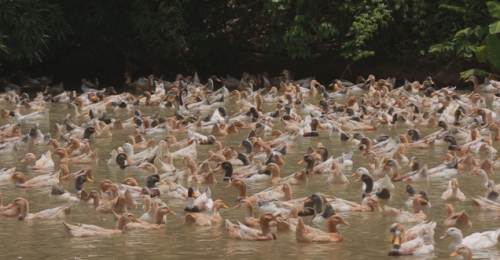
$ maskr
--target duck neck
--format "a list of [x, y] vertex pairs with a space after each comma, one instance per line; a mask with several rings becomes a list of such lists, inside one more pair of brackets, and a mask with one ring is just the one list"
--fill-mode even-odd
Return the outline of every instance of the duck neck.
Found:
[[188, 202], [187, 207], [190, 208], [194, 207], [195, 205], [195, 201], [194, 197], [188, 197]]
[[250, 204], [252, 203], [246, 203], [245, 212], [245, 220], [252, 219], [254, 218], [253, 209], [252, 205]]
[[[292, 200], [293, 199], [292, 197], [292, 193], [291, 188], [289, 185], [288, 188], [287, 187], [284, 191], [285, 200], [288, 201]], [[286, 185], [285, 183], [284, 185]]]
[[420, 169], [419, 166], [419, 162], [414, 162], [413, 166], [412, 167], [412, 171], [418, 171]]
[[212, 211], [212, 215], [216, 216], [219, 215], [220, 215], [219, 212], [220, 208], [217, 206], [213, 206]]
[[111, 190], [110, 188], [112, 195], [112, 199], [114, 199], [119, 196], [119, 193], [117, 188], [113, 186], [112, 188], [111, 186]]
[[414, 198], [413, 200], [413, 204], [414, 212], [415, 214], [420, 212], [421, 210], [420, 200]]
[[144, 203], [145, 211], [148, 212], [151, 210], [151, 199], [150, 195], [145, 195], [144, 198]]
[[340, 234], [340, 232], [337, 228], [337, 223], [336, 223], [333, 221], [328, 221], [327, 226], [327, 230], [328, 228], [329, 233], [336, 233]]
[[125, 217], [121, 217], [118, 222], [118, 224], [116, 228], [116, 230], [120, 230], [124, 232], [125, 231], [125, 227], [127, 223], [127, 219]]
[[99, 208], [100, 204], [100, 196], [97, 194], [96, 194], [92, 196], [93, 200], [93, 205], [95, 210]]
[[372, 192], [373, 188], [373, 179], [371, 178], [369, 178], [364, 181], [364, 182], [366, 186], [365, 189], [365, 193], [369, 193]]
[[196, 164], [192, 161], [190, 161], [187, 166], [188, 168], [191, 172], [191, 173], [195, 173], [197, 172], [197, 168]]
[[19, 220], [23, 220], [28, 216], [29, 212], [29, 204], [26, 200], [20, 207], [20, 215], [18, 217]]
[[[245, 184], [241, 185], [239, 185], [238, 188], [239, 192], [238, 199], [239, 200], [243, 199], [247, 197], [247, 188]], [[227, 175], [227, 170], [226, 173]]]
[[261, 228], [262, 232], [263, 237], [264, 236], [270, 233], [271, 233], [270, 227], [269, 223], [270, 221], [266, 219], [267, 220], [261, 220], [260, 223]]
[[454, 214], [454, 212], [453, 208], [447, 207], [446, 206], [446, 210], [445, 214], [446, 212], [446, 217], [448, 218]]
[[161, 210], [156, 210], [155, 217], [155, 224], [159, 225], [161, 224], [165, 224], [164, 220], [164, 216], [166, 216], [166, 214], [165, 213], [160, 211]]
[[324, 203], [322, 199], [319, 200], [314, 203], [315, 211], [316, 213], [320, 213], [324, 211], [323, 210]]
[[451, 236], [453, 240], [453, 243], [457, 245], [458, 245], [462, 244], [463, 236], [464, 235], [460, 232], [455, 232], [454, 235]]

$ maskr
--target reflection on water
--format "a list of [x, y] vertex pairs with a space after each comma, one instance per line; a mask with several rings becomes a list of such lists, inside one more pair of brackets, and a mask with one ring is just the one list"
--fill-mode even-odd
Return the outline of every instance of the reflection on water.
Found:
[[[185, 201], [163, 199], [178, 215], [168, 215], [167, 227], [164, 231], [136, 232], [109, 238], [71, 238], [67, 236], [60, 221], [25, 223], [12, 219], [0, 219], [0, 254], [6, 259], [21, 258], [77, 258], [81, 259], [92, 258], [108, 259], [164, 258], [276, 258], [299, 257], [305, 259], [384, 259], [391, 247], [387, 242], [389, 224], [384, 212], [341, 213], [343, 217], [350, 223], [350, 227], [340, 227], [344, 235], [343, 243], [313, 245], [296, 243], [294, 234], [290, 232], [277, 232], [277, 241], [255, 242], [228, 240], [224, 226], [213, 228], [187, 228], [182, 225]], [[292, 187], [294, 198], [309, 196], [312, 192], [321, 192], [361, 203], [361, 183], [355, 182], [356, 177], [349, 177], [357, 167], [368, 167], [357, 146], [342, 143], [336, 138], [330, 139], [327, 132], [320, 132], [320, 138], [300, 138], [295, 146], [289, 147], [285, 160], [286, 166], [281, 172], [282, 178], [304, 168], [298, 163], [309, 146], [316, 147], [317, 142], [323, 142], [331, 155], [338, 156], [343, 152], [354, 151], [354, 167], [343, 171], [348, 177], [351, 184], [343, 185], [328, 184], [326, 175], [309, 176], [309, 184]], [[105, 179], [120, 181], [127, 177], [134, 177], [142, 185], [149, 172], [139, 169], [121, 169], [117, 167], [109, 167], [106, 163], [112, 149], [122, 145], [130, 131], [113, 131], [113, 138], [94, 140], [92, 149], [99, 148], [99, 164], [91, 166], [95, 182], [83, 185], [86, 190], [98, 189], [99, 182]], [[473, 222], [471, 230], [464, 230], [464, 234], [495, 229], [499, 226], [493, 219], [500, 213], [474, 211], [471, 206], [470, 198], [476, 195], [483, 195], [480, 179], [466, 172], [461, 172], [458, 176], [460, 187], [467, 197], [467, 201], [452, 203], [456, 211], [466, 210]], [[445, 217], [443, 213], [445, 203], [439, 199], [447, 185], [448, 179], [437, 179], [428, 184], [416, 184], [415, 191], [426, 190], [433, 207], [423, 207], [429, 219], [438, 222], [435, 235], [436, 243], [435, 254], [420, 259], [449, 259], [448, 240], [437, 239], [447, 230], [441, 224]], [[25, 189], [15, 188], [13, 183], [0, 183], [4, 204], [10, 203], [14, 198], [22, 196], [30, 200], [30, 211], [35, 212], [56, 206], [47, 199], [51, 189]], [[91, 206], [74, 204], [67, 222], [93, 224], [107, 228], [113, 228], [113, 216], [109, 214], [95, 214]], [[31, 146], [21, 149], [15, 154], [1, 154], [2, 168], [18, 167], [29, 179], [42, 173], [26, 170], [26, 164], [18, 164], [28, 150], [39, 156], [48, 150], [48, 146]], [[440, 158], [447, 152], [446, 147], [436, 147], [429, 150], [407, 150], [407, 157], [418, 156], [422, 165], [427, 164], [429, 168], [441, 164]], [[223, 199], [230, 208], [236, 204], [237, 190], [233, 188], [225, 189], [226, 183], [221, 182], [222, 176], [217, 175], [218, 183], [210, 185], [214, 199]], [[67, 110], [62, 110], [64, 104], [50, 104], [50, 119], [39, 123], [43, 133], [49, 132], [54, 136], [53, 125], [62, 122]], [[397, 182], [392, 200], [381, 204], [399, 208], [403, 206], [408, 194], [401, 194], [406, 186]], [[219, 138], [223, 145], [236, 147], [248, 135], [249, 129], [240, 129], [238, 134]], [[244, 219], [244, 209], [222, 209], [221, 215], [235, 223]], [[404, 129], [383, 129], [364, 133], [370, 139], [381, 133], [392, 135], [404, 133]], [[485, 258], [500, 255], [495, 248], [474, 253], [474, 257]], [[248, 193], [252, 194], [266, 188], [268, 184], [249, 184]], [[197, 161], [206, 159], [210, 146], [200, 146]], [[147, 115], [153, 114], [158, 108], [141, 106], [141, 111]], [[124, 119], [131, 115], [115, 114], [110, 109], [107, 116]], [[61, 182], [67, 190], [74, 191], [74, 182]], [[71, 172], [88, 167], [84, 165], [68, 165]], [[230, 115], [238, 110], [231, 102], [226, 102]], [[29, 121], [22, 124], [23, 134], [35, 123]], [[173, 110], [162, 109], [159, 113], [163, 116], [173, 116]], [[137, 216], [142, 216], [140, 207], [130, 211]], [[402, 174], [410, 171], [410, 166], [402, 165]], [[425, 135], [436, 129], [422, 129], [420, 134]], [[312, 226], [311, 217], [305, 217], [305, 223]], [[7, 109], [14, 109], [13, 105], [1, 104]], [[179, 168], [185, 167], [176, 160], [175, 165]], [[274, 107], [264, 104], [266, 111]], [[416, 257], [403, 257], [399, 259], [418, 259]], [[185, 134], [180, 134], [177, 139], [186, 138]], [[159, 141], [166, 136], [154, 136]], [[75, 123], [80, 124], [84, 121], [78, 118]], [[274, 127], [281, 128], [281, 124], [277, 122]], [[318, 100], [308, 100], [315, 105]], [[59, 158], [54, 158], [57, 168]], [[412, 225], [403, 225], [407, 228]]]

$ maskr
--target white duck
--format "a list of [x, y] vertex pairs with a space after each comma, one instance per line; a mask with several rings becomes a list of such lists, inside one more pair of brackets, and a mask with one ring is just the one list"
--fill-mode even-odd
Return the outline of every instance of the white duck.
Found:
[[498, 237], [500, 233], [500, 229], [493, 231], [488, 231], [480, 233], [478, 232], [472, 234], [464, 238], [462, 233], [459, 228], [452, 227], [447, 230], [444, 235], [439, 238], [444, 239], [450, 237], [453, 239], [451, 244], [449, 246], [450, 249], [456, 249], [457, 246], [461, 244], [467, 245], [471, 250], [478, 250], [488, 248], [495, 246], [498, 242]]

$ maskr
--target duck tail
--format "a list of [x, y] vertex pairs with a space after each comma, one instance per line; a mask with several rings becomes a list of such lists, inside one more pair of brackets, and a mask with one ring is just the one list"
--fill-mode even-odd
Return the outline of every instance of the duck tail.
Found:
[[191, 214], [187, 214], [185, 215], [184, 224], [187, 226], [192, 226], [196, 221], [196, 220]]
[[72, 228], [72, 226], [68, 224], [64, 221], [62, 221], [63, 225], [64, 225], [65, 229], [67, 232], [71, 232]]
[[66, 215], [70, 215], [71, 211], [71, 205], [67, 205], [63, 210], [64, 214]]

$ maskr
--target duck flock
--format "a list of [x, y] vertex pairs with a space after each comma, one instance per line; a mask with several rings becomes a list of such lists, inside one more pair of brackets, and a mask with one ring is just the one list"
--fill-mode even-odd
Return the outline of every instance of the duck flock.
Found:
[[[0, 192], [0, 216], [24, 221], [59, 220], [62, 228], [72, 237], [108, 236], [167, 229], [167, 214], [178, 215], [165, 202], [184, 201], [184, 222], [168, 225], [201, 226], [226, 229], [228, 235], [218, 238], [255, 241], [276, 240], [279, 236], [295, 236], [297, 243], [341, 243], [350, 230], [340, 232], [337, 226], [351, 226], [342, 216], [352, 213], [363, 214], [379, 211], [388, 222], [379, 232], [390, 234], [388, 255], [433, 255], [435, 228], [438, 224], [448, 228], [438, 242], [448, 244], [452, 256], [460, 255], [465, 259], [472, 259], [472, 252], [496, 246], [500, 229], [493, 228], [464, 237], [461, 230], [472, 228], [472, 222], [489, 221], [496, 227], [494, 220], [473, 220], [465, 211], [455, 212], [454, 206], [470, 204], [479, 211], [500, 212], [500, 195], [492, 177], [500, 166], [495, 145], [500, 139], [500, 117], [495, 111], [500, 110], [500, 82], [486, 79], [483, 85], [474, 77], [467, 79], [475, 85], [472, 92], [455, 91], [454, 87], [437, 88], [431, 78], [397, 86], [395, 79], [358, 78], [355, 83], [336, 79], [326, 87], [313, 78], [294, 80], [292, 72], [285, 71], [272, 79], [265, 73], [255, 76], [245, 73], [241, 79], [210, 77], [204, 85], [197, 77], [178, 77], [171, 82], [150, 76], [140, 82], [128, 83], [127, 92], [119, 94], [111, 87], [100, 90], [89, 81], [82, 81], [82, 92], [65, 91], [62, 85], [46, 86], [33, 98], [16, 88], [0, 94], [0, 154], [17, 154], [20, 162], [16, 167], [0, 170], [0, 182], [14, 182], [13, 186], [3, 185], [0, 189], [38, 188], [51, 191], [44, 211], [35, 213], [29, 212], [29, 201], [22, 197], [15, 198], [9, 205], [3, 206]], [[321, 190], [306, 197], [297, 198], [292, 195], [307, 186], [309, 179], [321, 177], [335, 189], [343, 185], [350, 189], [356, 189], [350, 181], [363, 182], [359, 195], [348, 199], [331, 196], [330, 190]], [[93, 207], [96, 214], [113, 214], [116, 228], [108, 229], [93, 225], [72, 223], [67, 219], [72, 207]], [[287, 170], [287, 154], [297, 153], [297, 143], [304, 138], [312, 140], [320, 136], [330, 137], [331, 143], [318, 143], [316, 148], [309, 147], [298, 163], [305, 166], [294, 174]], [[140, 169], [145, 173], [143, 178], [106, 179], [93, 175], [90, 166], [99, 164], [111, 168]], [[439, 166], [429, 167], [416, 156], [409, 158], [405, 155], [412, 150], [426, 150], [433, 154], [436, 145], [448, 150]], [[68, 115], [47, 133], [43, 134], [39, 123], [48, 121], [53, 103], [63, 103]], [[95, 145], [114, 136], [125, 136], [121, 146], [115, 147], [107, 160], [101, 160]], [[459, 187], [459, 178], [470, 174], [482, 182], [482, 187], [467, 198]], [[429, 196], [424, 190], [417, 192], [414, 184], [441, 182], [447, 184], [440, 198]], [[425, 212], [432, 211], [431, 200], [447, 202], [442, 219], [429, 220]], [[222, 197], [209, 187], [218, 182], [235, 191], [233, 197]], [[244, 208], [240, 219], [223, 218], [228, 203], [234, 210]], [[381, 134], [372, 139], [366, 135], [378, 129], [385, 129], [395, 135]], [[392, 197], [408, 197], [403, 206], [391, 204]], [[145, 106], [153, 107], [154, 115], [144, 115], [140, 109]], [[84, 190], [89, 182], [99, 183], [98, 190]], [[64, 190], [62, 182], [74, 182], [74, 190]], [[353, 159], [360, 157], [362, 167], [353, 170]], [[228, 142], [242, 136], [237, 148]], [[200, 146], [208, 147], [208, 154], [199, 154]], [[347, 147], [346, 152], [332, 155], [340, 147]], [[246, 191], [264, 186], [263, 190], [250, 194]], [[407, 195], [393, 193], [398, 185]], [[41, 152], [33, 147], [48, 147], [49, 151]], [[485, 96], [492, 97], [492, 103], [487, 107]], [[230, 115], [226, 105], [237, 109]], [[401, 169], [407, 165], [412, 169], [406, 173]], [[343, 171], [354, 172], [351, 176], [344, 175]], [[214, 88], [221, 80], [222, 88]], [[254, 217], [254, 207], [260, 213]], [[55, 202], [61, 206], [51, 208]]]

